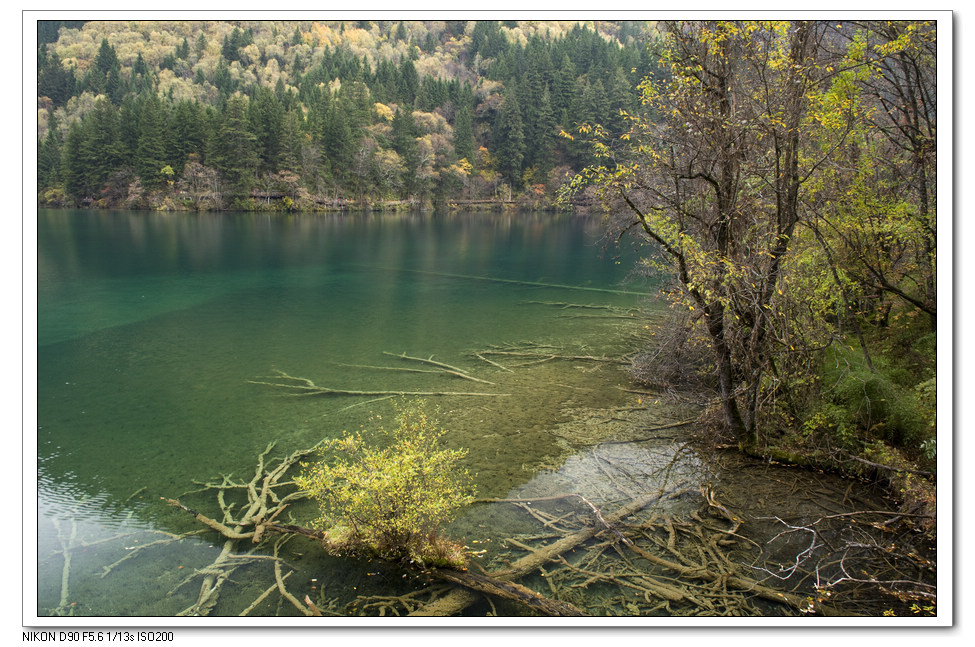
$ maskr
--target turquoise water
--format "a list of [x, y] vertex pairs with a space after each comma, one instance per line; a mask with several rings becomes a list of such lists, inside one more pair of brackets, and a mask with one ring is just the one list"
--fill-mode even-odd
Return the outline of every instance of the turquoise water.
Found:
[[[776, 519], [792, 519], [797, 527], [848, 508], [868, 495], [841, 479], [713, 454], [702, 457], [687, 440], [692, 428], [675, 424], [695, 417], [669, 393], [634, 392], [620, 358], [646, 347], [664, 306], [648, 300], [655, 287], [628, 275], [635, 259], [604, 250], [599, 219], [577, 216], [487, 213], [368, 215], [157, 214], [129, 212], [41, 211], [37, 223], [37, 404], [24, 439], [28, 454], [36, 446], [36, 509], [26, 511], [26, 614], [101, 617], [162, 624], [194, 607], [212, 564], [221, 557], [225, 540], [162, 498], [177, 499], [205, 516], [221, 519], [221, 497], [211, 484], [249, 481], [270, 442], [266, 463], [391, 416], [395, 400], [384, 396], [281, 397], [286, 391], [263, 383], [283, 372], [336, 390], [478, 394], [429, 396], [451, 447], [468, 449], [463, 465], [474, 475], [480, 501], [466, 508], [446, 531], [464, 542], [486, 570], [501, 569], [525, 553], [515, 542], [551, 541], [546, 518], [577, 525], [593, 523], [590, 509], [575, 494], [605, 511], [682, 483], [690, 492], [626, 520], [635, 529], [658, 513], [685, 519], [701, 505], [699, 485], [711, 483], [720, 500], [746, 517], [750, 539], [734, 552], [745, 573], [769, 574], [807, 551], [788, 545], [766, 562], [786, 534]], [[300, 612], [272, 587], [275, 551], [290, 594], [343, 616], [406, 612], [410, 595], [428, 595], [430, 584], [393, 566], [369, 560], [329, 556], [318, 543], [297, 536], [278, 546], [237, 542], [227, 576], [207, 614], [296, 617]], [[560, 571], [554, 580], [538, 571], [521, 582], [600, 615], [661, 615], [657, 602], [607, 583], [583, 583]], [[596, 559], [608, 573], [629, 567], [626, 555], [598, 547], [601, 539], [575, 556]], [[278, 520], [307, 526], [318, 512], [308, 501], [287, 508]], [[445, 363], [482, 381], [473, 382], [444, 373], [393, 371], [432, 368], [402, 355]], [[473, 617], [514, 611], [483, 601], [463, 612]], [[864, 524], [841, 526], [826, 544], [839, 546]], [[238, 489], [222, 496], [234, 515], [247, 502]], [[781, 496], [782, 492], [821, 492], [836, 495], [823, 499]], [[532, 499], [531, 506], [482, 500], [499, 498]], [[35, 495], [33, 474], [27, 474], [27, 497]], [[877, 499], [864, 509], [883, 510], [887, 504]]]
[[[187, 569], [204, 567], [218, 549], [212, 536], [158, 544], [105, 573], [105, 569], [141, 545], [198, 528], [186, 513], [164, 505], [159, 498], [187, 497], [213, 517], [220, 513], [213, 496], [185, 494], [221, 474], [250, 475], [267, 442], [276, 441], [275, 455], [283, 455], [364, 424], [371, 413], [388, 413], [390, 402], [365, 398], [281, 398], [274, 388], [251, 383], [278, 370], [334, 388], [377, 391], [493, 391], [506, 397], [437, 397], [453, 445], [470, 448], [468, 462], [482, 496], [500, 496], [559, 466], [599, 430], [569, 431], [575, 412], [623, 402], [621, 366], [605, 363], [555, 361], [516, 367], [511, 358], [493, 357], [513, 367], [505, 371], [476, 357], [476, 351], [526, 343], [548, 345], [570, 355], [619, 356], [640, 326], [632, 314], [650, 291], [646, 284], [626, 278], [630, 262], [603, 251], [598, 219], [550, 215], [471, 213], [444, 215], [341, 215], [163, 214], [127, 212], [41, 211], [37, 224], [37, 342], [38, 612], [112, 616], [171, 615], [188, 606], [200, 586], [177, 586]], [[376, 369], [411, 365], [389, 354], [404, 354], [443, 361], [495, 384], [487, 386], [436, 375]], [[337, 596], [349, 600], [375, 579], [333, 559]], [[214, 614], [235, 613], [268, 583], [255, 573], [251, 587], [244, 583], [223, 596]], [[308, 565], [307, 582], [323, 580], [321, 565]], [[278, 607], [256, 613], [288, 613]]]

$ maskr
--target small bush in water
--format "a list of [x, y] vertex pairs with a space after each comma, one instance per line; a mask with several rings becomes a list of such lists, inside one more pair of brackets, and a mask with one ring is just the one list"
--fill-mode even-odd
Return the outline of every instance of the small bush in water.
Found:
[[473, 501], [474, 492], [471, 475], [457, 464], [468, 452], [443, 448], [442, 439], [446, 431], [427, 415], [422, 402], [399, 405], [396, 428], [390, 431], [380, 427], [368, 442], [361, 432], [344, 432], [343, 437], [326, 443], [321, 450], [328, 457], [317, 463], [303, 464], [304, 470], [296, 479], [297, 484], [319, 502], [322, 515], [312, 524], [326, 533], [325, 544], [330, 551], [341, 554], [374, 554], [387, 559], [402, 559], [426, 565], [463, 567], [465, 560], [462, 547], [444, 536], [440, 528], [460, 509]]

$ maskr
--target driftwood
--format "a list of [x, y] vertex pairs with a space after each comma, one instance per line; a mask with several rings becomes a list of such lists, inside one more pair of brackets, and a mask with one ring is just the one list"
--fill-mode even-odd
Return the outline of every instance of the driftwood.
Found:
[[[697, 490], [682, 483], [663, 491], [635, 499], [608, 514], [579, 493], [539, 498], [494, 500], [517, 504], [541, 523], [545, 531], [524, 541], [555, 537], [554, 541], [534, 547], [511, 538], [506, 542], [528, 553], [500, 569], [482, 573], [444, 568], [423, 569], [417, 574], [457, 587], [452, 589], [429, 588], [405, 598], [371, 599], [366, 607], [400, 614], [400, 608], [410, 616], [454, 616], [486, 596], [493, 609], [493, 598], [514, 602], [536, 614], [555, 616], [583, 616], [597, 613], [602, 604], [609, 613], [618, 613], [621, 605], [637, 613], [729, 615], [758, 612], [747, 604], [750, 598], [759, 598], [787, 606], [804, 614], [841, 615], [819, 598], [778, 591], [753, 578], [741, 575], [722, 548], [740, 540], [755, 543], [737, 533], [743, 521], [719, 502], [710, 488], [699, 488], [705, 506], [691, 515], [694, 524], [656, 512], [647, 522], [632, 524], [631, 517], [653, 504]], [[221, 534], [226, 540], [219, 556], [211, 565], [192, 574], [181, 586], [195, 577], [204, 577], [197, 600], [183, 615], [206, 615], [215, 606], [220, 588], [239, 566], [259, 560], [273, 560], [274, 581], [245, 612], [249, 612], [274, 591], [306, 617], [320, 615], [324, 612], [307, 598], [303, 603], [286, 589], [285, 563], [276, 556], [281, 541], [300, 534], [328, 547], [328, 536], [320, 530], [275, 521], [286, 505], [305, 494], [298, 491], [282, 496], [273, 490], [281, 484], [285, 472], [312, 449], [294, 453], [272, 469], [264, 465], [272, 444], [260, 455], [253, 479], [246, 483], [236, 483], [227, 478], [207, 486], [216, 490], [223, 519], [210, 518], [174, 499], [168, 502], [186, 511], [207, 528]], [[566, 600], [591, 583], [619, 587], [625, 594], [583, 610]], [[574, 498], [580, 500], [590, 512], [553, 515], [530, 503]], [[234, 516], [222, 496], [232, 488], [244, 489], [249, 502]], [[540, 572], [553, 595], [544, 595], [515, 581]], [[254, 554], [272, 534], [281, 536], [274, 545], [274, 556]], [[650, 606], [639, 609], [626, 599], [643, 598]], [[243, 541], [252, 546], [249, 553], [239, 554]], [[661, 550], [649, 550], [655, 543]]]
[[[259, 454], [254, 475], [248, 482], [235, 482], [225, 475], [220, 483], [205, 483], [205, 490], [216, 490], [218, 504], [223, 514], [223, 521], [206, 516], [188, 507], [177, 499], [163, 499], [170, 505], [185, 510], [201, 523], [223, 535], [225, 541], [217, 558], [208, 566], [193, 573], [172, 590], [171, 594], [197, 577], [202, 577], [199, 593], [195, 602], [177, 615], [184, 616], [207, 616], [217, 603], [221, 588], [236, 568], [253, 561], [269, 558], [274, 561], [276, 589], [304, 615], [311, 615], [310, 610], [287, 592], [276, 551], [273, 557], [254, 554], [268, 525], [292, 502], [307, 497], [302, 491], [294, 491], [284, 496], [278, 496], [274, 489], [285, 484], [282, 480], [288, 471], [302, 459], [315, 451], [319, 446], [297, 451], [284, 458], [274, 467], [266, 465], [266, 460], [274, 445], [273, 441]], [[235, 489], [246, 492], [248, 502], [237, 515], [233, 515], [233, 506], [226, 503], [225, 492]], [[237, 554], [239, 541], [249, 541], [252, 545], [251, 553], [243, 555]]]
[[472, 376], [462, 369], [434, 360], [432, 355], [427, 359], [408, 356], [404, 353], [397, 355], [391, 353], [385, 352], [382, 354], [406, 360], [417, 362], [433, 366], [439, 371], [455, 377], [485, 384], [493, 385], [494, 383], [478, 378]]
[[249, 383], [274, 387], [287, 391], [284, 395], [295, 396], [392, 396], [415, 397], [457, 396], [490, 397], [508, 396], [509, 394], [482, 392], [428, 391], [382, 390], [356, 390], [327, 387], [318, 385], [308, 378], [291, 376], [279, 370], [274, 370], [277, 375], [267, 377], [262, 380], [248, 380]]
[[[567, 602], [557, 601], [549, 599], [522, 585], [486, 575], [480, 575], [466, 571], [460, 571], [453, 569], [431, 569], [428, 573], [431, 577], [463, 587], [468, 590], [490, 595], [519, 603], [534, 611], [546, 616], [586, 616], [591, 615]], [[427, 615], [420, 613], [414, 613], [410, 615]]]
[[[216, 604], [220, 589], [235, 569], [248, 562], [263, 556], [234, 554], [239, 541], [258, 545], [271, 533], [287, 536], [304, 536], [327, 545], [327, 535], [319, 530], [291, 524], [278, 523], [273, 519], [292, 501], [305, 495], [297, 491], [280, 498], [273, 492], [286, 472], [303, 457], [313, 452], [315, 448], [299, 451], [286, 458], [274, 469], [265, 468], [265, 459], [273, 446], [273, 442], [260, 454], [254, 476], [249, 483], [235, 483], [225, 476], [220, 484], [207, 484], [215, 489], [226, 523], [203, 514], [185, 505], [177, 499], [163, 499], [170, 505], [184, 510], [205, 526], [221, 534], [226, 540], [219, 555], [211, 565], [194, 573], [180, 584], [177, 589], [198, 576], [204, 577], [196, 602], [178, 615], [207, 615]], [[430, 577], [516, 602], [544, 615], [560, 615], [580, 616], [586, 614], [571, 604], [550, 600], [527, 588], [511, 582], [452, 569], [431, 569], [425, 572]], [[305, 616], [322, 615], [316, 605], [301, 602], [286, 589], [285, 581], [289, 574], [283, 574], [277, 554], [279, 543], [275, 542], [273, 555], [275, 583], [245, 610], [244, 615], [275, 590]], [[223, 497], [225, 490], [234, 488], [242, 488], [248, 493], [249, 504], [235, 519]]]
[[[447, 568], [434, 568], [422, 572], [427, 576], [475, 591], [515, 602], [543, 615], [556, 616], [584, 616], [588, 614], [569, 603], [551, 600], [519, 584], [485, 575], [478, 575], [470, 572]], [[308, 537], [327, 544], [327, 536], [322, 531], [295, 525], [269, 522], [261, 524], [255, 532], [241, 533], [201, 514], [171, 499], [169, 503], [185, 510], [200, 522], [223, 535], [229, 540], [249, 539], [254, 541], [256, 536], [270, 532]], [[285, 589], [279, 561], [275, 556], [275, 572], [276, 584], [263, 593], [261, 600], [277, 587], [283, 597], [306, 615], [320, 615], [320, 611], [313, 605], [302, 604]], [[228, 559], [225, 554], [220, 561], [221, 566]], [[199, 603], [193, 608], [198, 611]], [[212, 581], [209, 588], [215, 586]]]
[[[604, 519], [604, 524], [588, 527], [542, 548], [512, 564], [509, 568], [490, 574], [493, 578], [503, 581], [511, 581], [537, 570], [546, 564], [591, 538], [611, 524], [616, 524], [648, 506], [686, 490], [686, 484], [681, 484], [662, 493], [640, 498], [624, 506]], [[467, 590], [456, 590], [450, 594], [410, 614], [416, 616], [444, 616], [455, 615], [477, 601], [478, 596]]]

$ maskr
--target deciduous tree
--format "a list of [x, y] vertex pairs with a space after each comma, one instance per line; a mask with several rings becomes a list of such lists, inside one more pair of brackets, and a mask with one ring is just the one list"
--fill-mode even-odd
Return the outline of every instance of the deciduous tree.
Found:
[[[586, 176], [598, 184], [604, 197], [618, 201], [630, 212], [630, 227], [637, 227], [660, 251], [675, 279], [680, 307], [688, 308], [710, 347], [723, 424], [745, 447], [756, 447], [764, 378], [773, 368], [777, 300], [785, 287], [781, 279], [800, 217], [802, 193], [821, 159], [803, 155], [807, 125], [807, 92], [816, 84], [815, 44], [823, 26], [811, 22], [669, 22], [664, 53], [670, 76], [665, 81], [647, 80], [641, 88], [644, 111], [632, 117], [624, 148], [616, 150], [597, 140], [594, 151], [605, 164], [590, 169]], [[649, 114], [665, 115], [661, 123], [650, 119]]]

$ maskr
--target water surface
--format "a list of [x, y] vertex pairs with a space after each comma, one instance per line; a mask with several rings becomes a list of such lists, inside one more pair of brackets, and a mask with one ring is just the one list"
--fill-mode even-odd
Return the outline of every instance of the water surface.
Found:
[[[128, 212], [42, 211], [37, 222], [37, 345], [38, 611], [116, 616], [178, 613], [196, 593], [192, 584], [178, 588], [183, 569], [205, 565], [215, 548], [204, 538], [144, 550], [106, 575], [104, 569], [140, 544], [194, 528], [187, 514], [161, 504], [160, 497], [177, 497], [222, 474], [247, 475], [270, 440], [279, 456], [364, 424], [370, 415], [388, 413], [390, 402], [355, 398], [281, 398], [273, 389], [252, 383], [280, 371], [344, 390], [495, 391], [508, 397], [437, 397], [453, 445], [470, 448], [469, 462], [482, 496], [502, 496], [547, 470], [557, 470], [574, 451], [598, 440], [600, 426], [568, 432], [576, 412], [615, 405], [631, 397], [618, 388], [625, 376], [613, 363], [551, 361], [503, 370], [477, 358], [476, 351], [531, 343], [577, 355], [620, 356], [640, 323], [625, 317], [643, 303], [649, 287], [626, 277], [629, 262], [603, 250], [599, 220], [575, 216], [474, 213], [443, 215], [345, 215], [163, 214]], [[495, 383], [491, 386], [421, 374], [366, 368], [406, 366], [394, 353], [447, 362]]]

